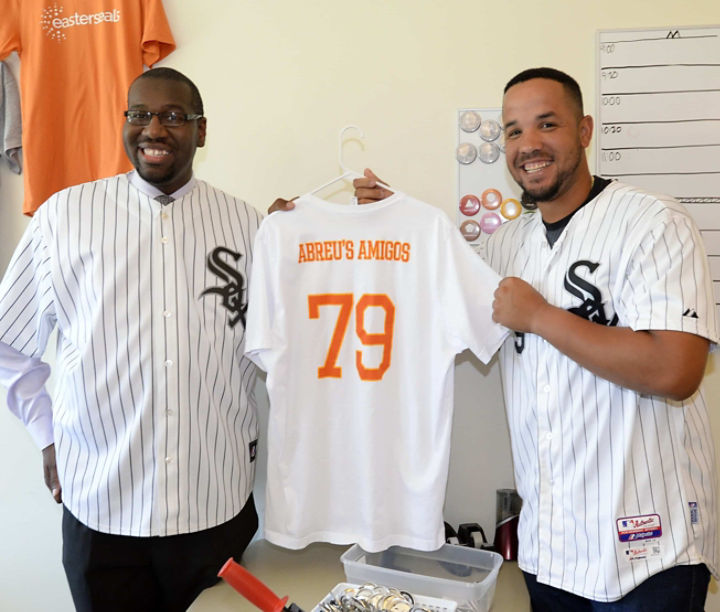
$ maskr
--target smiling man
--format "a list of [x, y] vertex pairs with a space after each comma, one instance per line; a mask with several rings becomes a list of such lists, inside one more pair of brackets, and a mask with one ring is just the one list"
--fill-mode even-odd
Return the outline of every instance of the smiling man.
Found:
[[[126, 119], [123, 130], [123, 139], [126, 153], [141, 178], [167, 194], [171, 194], [190, 182], [192, 176], [192, 165], [196, 147], [204, 147], [206, 131], [206, 119], [203, 115], [202, 101], [196, 88], [181, 80], [164, 79], [162, 88], [157, 86], [159, 78], [155, 71], [149, 71], [136, 80], [131, 86], [128, 96], [128, 109], [125, 113]], [[162, 75], [165, 70], [158, 69]]]
[[[0, 378], [8, 387], [8, 407], [24, 422], [43, 455], [46, 483], [63, 509], [63, 561], [76, 609], [83, 611], [185, 611], [201, 590], [217, 581], [216, 573], [229, 556], [239, 559], [258, 526], [252, 494], [257, 427], [252, 389], [256, 374], [255, 366], [243, 357], [251, 246], [261, 217], [252, 207], [194, 177], [192, 166], [196, 148], [205, 145], [206, 121], [199, 91], [187, 77], [167, 67], [144, 72], [130, 86], [123, 136], [126, 152], [136, 169], [132, 172], [64, 189], [45, 202], [32, 219], [0, 286]], [[41, 361], [52, 328], [58, 332], [58, 380], [52, 402], [44, 388], [50, 367]]]
[[495, 294], [494, 319], [517, 332], [501, 349], [501, 368], [513, 450], [516, 484], [523, 501], [519, 527], [519, 565], [524, 571], [534, 610], [702, 611], [711, 570], [717, 576], [716, 495], [713, 444], [701, 385], [710, 344], [719, 342], [708, 264], [699, 233], [689, 213], [671, 198], [592, 176], [585, 155], [593, 130], [592, 118], [583, 114], [580, 88], [570, 76], [547, 67], [523, 71], [507, 83], [503, 103], [507, 166], [523, 192], [523, 202], [532, 202], [538, 210], [503, 226], [487, 241], [488, 263], [504, 277]]
[[[553, 202], [552, 207], [543, 207], [543, 219], [549, 222], [558, 220], [571, 213], [590, 191], [593, 180], [588, 168], [584, 149], [589, 145], [593, 130], [592, 117], [583, 115], [581, 92], [571, 84], [547, 79], [539, 82], [531, 80], [521, 81], [507, 88], [503, 108], [507, 164], [512, 176], [523, 190], [522, 198], [525, 203], [538, 202]], [[537, 125], [537, 131], [532, 131], [521, 122], [528, 118]], [[560, 95], [564, 103], [559, 106], [555, 98]]]
[[[593, 120], [584, 114], [580, 87], [571, 76], [551, 68], [534, 68], [519, 73], [507, 83], [502, 103], [507, 169], [523, 191], [522, 202], [534, 211], [502, 225], [487, 241], [487, 261], [502, 277], [494, 300], [494, 320], [517, 332], [501, 348], [500, 359], [517, 489], [524, 500], [520, 516], [518, 565], [524, 572], [534, 612], [627, 612], [634, 611], [701, 612], [704, 606], [711, 571], [717, 579], [717, 495], [714, 450], [702, 384], [709, 348], [719, 341], [711, 279], [700, 233], [688, 212], [673, 199], [591, 175], [585, 152], [592, 136]], [[370, 170], [354, 182], [359, 203], [376, 201], [390, 195]]]

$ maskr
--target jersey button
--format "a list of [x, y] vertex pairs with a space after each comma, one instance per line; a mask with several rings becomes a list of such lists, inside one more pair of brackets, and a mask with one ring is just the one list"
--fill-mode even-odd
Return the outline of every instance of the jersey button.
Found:
[[163, 313], [163, 317], [168, 318], [172, 316], [172, 315], [171, 311], [167, 310], [164, 310]]
[[171, 360], [167, 360], [164, 362], [164, 366], [167, 368], [169, 368], [173, 365], [173, 361]]
[[164, 236], [161, 238], [161, 242], [164, 244], [167, 244], [169, 240], [168, 237]]
[[169, 464], [173, 462], [173, 458], [171, 457], [166, 457], [165, 460], [166, 463]]

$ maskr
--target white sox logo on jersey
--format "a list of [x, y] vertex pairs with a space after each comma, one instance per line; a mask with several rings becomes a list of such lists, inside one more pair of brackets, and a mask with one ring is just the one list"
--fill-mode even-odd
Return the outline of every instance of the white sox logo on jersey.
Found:
[[616, 326], [619, 321], [616, 313], [611, 320], [607, 319], [600, 290], [595, 286], [577, 274], [577, 270], [582, 267], [587, 268], [592, 275], [600, 264], [584, 260], [580, 260], [571, 265], [565, 277], [564, 286], [569, 292], [584, 302], [578, 307], [569, 308], [568, 311], [578, 315], [583, 318], [593, 322], [608, 326]]
[[[603, 302], [600, 290], [586, 279], [578, 274], [579, 268], [586, 268], [592, 275], [601, 264], [585, 260], [581, 260], [574, 263], [569, 267], [564, 280], [564, 286], [567, 291], [582, 301], [581, 305], [568, 308], [568, 311], [592, 322], [607, 326], [616, 326], [618, 322], [618, 316], [614, 313], [612, 319], [608, 319]], [[518, 355], [524, 351], [524, 332], [515, 332], [515, 348]]]
[[226, 284], [220, 287], [211, 287], [204, 290], [200, 295], [200, 298], [208, 294], [219, 294], [222, 298], [222, 304], [233, 316], [228, 319], [228, 324], [232, 329], [240, 320], [244, 328], [247, 308], [247, 301], [243, 302], [245, 284], [245, 280], [235, 267], [223, 259], [222, 255], [226, 255], [236, 262], [243, 256], [225, 247], [217, 247], [208, 255], [207, 262], [209, 270], [223, 280]]

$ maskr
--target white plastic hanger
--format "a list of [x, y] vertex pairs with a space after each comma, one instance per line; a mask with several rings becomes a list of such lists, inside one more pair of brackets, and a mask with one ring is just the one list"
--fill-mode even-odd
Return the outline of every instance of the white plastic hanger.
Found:
[[[340, 130], [338, 138], [338, 163], [343, 172], [339, 175], [310, 191], [309, 194], [314, 194], [322, 190], [336, 182], [353, 178], [360, 178], [365, 175], [351, 169], [344, 164], [343, 157], [343, 148], [345, 132], [350, 129], [358, 130], [360, 140], [364, 138], [364, 133], [357, 125], [346, 125]], [[378, 185], [390, 191], [395, 191], [383, 183], [377, 182]], [[357, 204], [356, 198], [353, 198], [354, 203]]]

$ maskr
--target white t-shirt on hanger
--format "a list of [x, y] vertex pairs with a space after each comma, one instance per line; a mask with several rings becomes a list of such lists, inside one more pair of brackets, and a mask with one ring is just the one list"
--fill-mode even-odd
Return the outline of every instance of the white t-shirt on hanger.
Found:
[[345, 544], [358, 542], [368, 552], [396, 545], [431, 551], [445, 542], [442, 513], [447, 480], [453, 405], [454, 356], [468, 347], [486, 363], [508, 334], [506, 329], [492, 321], [492, 300], [499, 278], [471, 248], [441, 210], [399, 192], [380, 202], [359, 206], [332, 204], [309, 194], [298, 199], [294, 211], [270, 215], [260, 226], [255, 244], [245, 351], [266, 372], [270, 401], [265, 536], [270, 542], [295, 550], [317, 540]]

